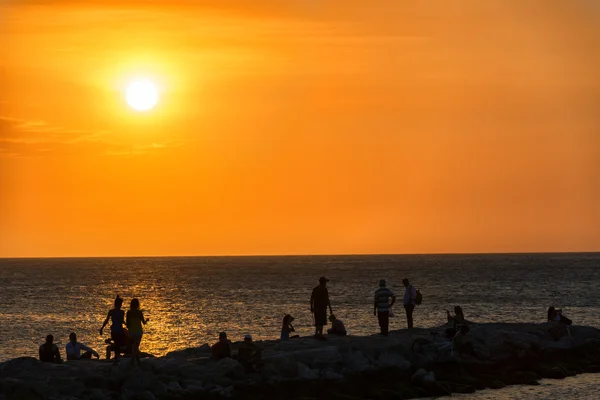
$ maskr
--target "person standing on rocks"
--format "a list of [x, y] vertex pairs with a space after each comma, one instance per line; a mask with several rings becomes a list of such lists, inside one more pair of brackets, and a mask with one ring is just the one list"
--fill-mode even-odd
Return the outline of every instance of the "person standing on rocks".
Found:
[[135, 298], [130, 301], [130, 308], [126, 314], [126, 325], [128, 329], [129, 337], [132, 343], [132, 354], [131, 359], [133, 364], [137, 362], [138, 366], [140, 364], [139, 349], [143, 334], [143, 329], [142, 324], [144, 325], [150, 320], [143, 317], [143, 313], [140, 309], [140, 304], [139, 299]]
[[[383, 279], [379, 281], [379, 288], [375, 291], [374, 302], [374, 315], [377, 315], [382, 336], [388, 336], [389, 332], [389, 319], [390, 309], [396, 301], [396, 297], [386, 286], [386, 281]], [[391, 298], [391, 304], [389, 299]]]
[[310, 302], [311, 306], [311, 313], [313, 313], [315, 325], [315, 337], [320, 338], [324, 338], [323, 333], [323, 329], [324, 325], [327, 325], [327, 307], [329, 307], [330, 314], [333, 314], [330, 303], [327, 286], [326, 285], [329, 280], [322, 276], [319, 280], [319, 285], [313, 289]]
[[406, 312], [408, 329], [413, 329], [413, 313], [416, 303], [416, 299], [417, 295], [416, 290], [409, 282], [407, 278], [403, 279], [403, 283], [405, 287], [405, 292], [403, 300], [404, 307]]
[[100, 335], [102, 336], [104, 327], [108, 324], [109, 320], [112, 320], [111, 329], [111, 338], [113, 339], [116, 351], [115, 352], [114, 364], [118, 363], [120, 357], [119, 350], [122, 345], [126, 344], [126, 337], [123, 325], [125, 322], [125, 312], [121, 309], [123, 300], [118, 294], [114, 302], [114, 308], [109, 311], [105, 320], [100, 330]]

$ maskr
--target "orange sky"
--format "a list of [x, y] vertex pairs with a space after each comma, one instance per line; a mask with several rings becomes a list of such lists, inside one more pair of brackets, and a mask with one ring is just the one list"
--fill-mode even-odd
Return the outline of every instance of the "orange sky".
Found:
[[[198, 0], [124, 1], [11, 0], [0, 4], [0, 256], [70, 256], [481, 252], [600, 251], [600, 7], [592, 0], [376, 0]], [[127, 107], [122, 88], [136, 76], [152, 79], [159, 88], [160, 102], [154, 110], [142, 114]]]

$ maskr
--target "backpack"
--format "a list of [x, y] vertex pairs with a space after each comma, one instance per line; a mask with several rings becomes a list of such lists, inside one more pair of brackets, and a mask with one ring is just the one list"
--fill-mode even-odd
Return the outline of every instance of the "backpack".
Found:
[[420, 305], [422, 302], [423, 297], [420, 291], [417, 288], [416, 292], [416, 296], [415, 301], [416, 305]]

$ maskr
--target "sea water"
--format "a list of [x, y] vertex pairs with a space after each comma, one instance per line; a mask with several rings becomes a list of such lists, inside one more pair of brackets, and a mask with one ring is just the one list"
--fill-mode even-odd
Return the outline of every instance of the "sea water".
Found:
[[373, 294], [380, 279], [387, 279], [388, 287], [398, 296], [399, 304], [395, 309], [397, 317], [391, 319], [391, 329], [403, 329], [407, 326], [400, 300], [404, 292], [401, 279], [407, 278], [423, 293], [423, 304], [415, 309], [415, 327], [433, 327], [445, 323], [445, 310], [461, 304], [467, 319], [477, 322], [544, 322], [549, 305], [560, 308], [577, 325], [600, 326], [600, 253], [543, 254], [327, 256], [138, 258], [0, 259], [0, 361], [20, 356], [36, 356], [38, 348], [47, 334], [53, 334], [63, 353], [70, 332], [76, 332], [80, 341], [103, 354], [110, 327], [100, 337], [99, 330], [117, 294], [124, 298], [126, 310], [132, 297], [139, 298], [144, 315], [151, 320], [145, 327], [141, 350], [162, 356], [170, 351], [215, 342], [220, 331], [226, 331], [231, 340], [241, 340], [244, 334], [252, 334], [255, 340], [279, 338], [282, 317], [288, 312], [294, 316], [297, 333], [310, 336], [313, 332], [309, 301], [312, 289], [317, 285], [320, 276], [327, 276], [333, 311], [352, 335], [368, 335], [378, 332], [377, 318], [373, 316]]

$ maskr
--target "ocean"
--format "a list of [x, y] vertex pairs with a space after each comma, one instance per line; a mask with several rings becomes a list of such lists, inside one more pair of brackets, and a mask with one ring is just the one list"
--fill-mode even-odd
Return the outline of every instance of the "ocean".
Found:
[[[70, 332], [76, 332], [79, 340], [104, 355], [104, 340], [110, 336], [108, 326], [102, 338], [98, 331], [117, 294], [125, 299], [124, 309], [133, 297], [139, 298], [145, 316], [150, 318], [142, 343], [142, 351], [162, 356], [170, 351], [216, 342], [219, 331], [226, 331], [231, 340], [241, 340], [244, 334], [252, 334], [255, 340], [279, 338], [282, 317], [288, 312], [295, 317], [295, 327], [300, 335], [311, 335], [313, 331], [309, 302], [311, 292], [322, 274], [331, 280], [328, 284], [333, 311], [353, 336], [378, 333], [377, 319], [373, 315], [372, 297], [380, 279], [386, 279], [389, 287], [400, 299], [403, 294], [402, 278], [407, 278], [423, 293], [423, 303], [415, 311], [415, 326], [432, 327], [445, 323], [445, 310], [461, 304], [467, 319], [477, 322], [544, 322], [549, 305], [560, 308], [577, 325], [600, 326], [600, 253], [549, 253], [542, 254], [404, 255], [237, 257], [15, 259], [0, 259], [0, 361], [21, 356], [37, 356], [37, 350], [47, 334], [53, 334], [63, 353]], [[391, 320], [391, 329], [402, 329], [407, 326], [402, 307], [397, 306], [397, 317]]]

